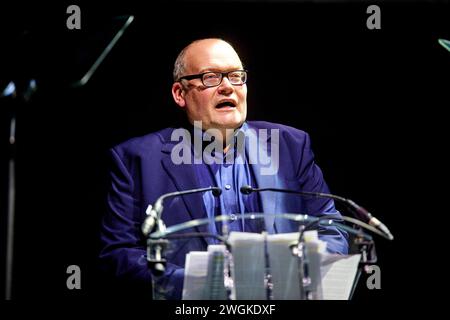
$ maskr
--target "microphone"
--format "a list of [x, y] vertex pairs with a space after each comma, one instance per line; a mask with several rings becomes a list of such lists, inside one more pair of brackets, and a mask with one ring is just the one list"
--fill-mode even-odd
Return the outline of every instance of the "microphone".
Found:
[[212, 194], [216, 197], [220, 196], [222, 192], [221, 188], [215, 187], [210, 187], [206, 188], [201, 188], [182, 191], [173, 192], [164, 194], [159, 197], [156, 201], [153, 206], [149, 205], [146, 210], [147, 216], [144, 222], [141, 227], [142, 232], [146, 237], [152, 232], [156, 225], [159, 230], [163, 229], [164, 225], [161, 219], [161, 215], [163, 210], [163, 201], [167, 198], [184, 195], [203, 192], [212, 191]]
[[316, 192], [298, 191], [286, 189], [274, 188], [254, 188], [248, 185], [246, 185], [241, 187], [240, 192], [247, 195], [253, 192], [258, 192], [269, 191], [287, 193], [295, 194], [305, 196], [312, 196], [318, 198], [324, 198], [333, 199], [341, 202], [346, 204], [352, 208], [358, 215], [364, 217], [368, 222], [368, 224], [380, 230], [386, 235], [389, 240], [395, 239], [389, 230], [383, 223], [364, 208], [358, 205], [354, 201], [336, 195], [324, 193]]

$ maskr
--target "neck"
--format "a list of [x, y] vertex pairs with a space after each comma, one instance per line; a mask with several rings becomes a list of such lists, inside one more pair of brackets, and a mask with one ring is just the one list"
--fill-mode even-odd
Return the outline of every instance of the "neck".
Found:
[[[242, 125], [236, 128], [209, 128], [204, 130], [203, 128], [197, 127], [199, 129], [203, 132], [207, 131], [212, 134], [214, 135], [214, 139], [218, 142], [222, 144], [223, 154], [227, 153], [232, 145], [233, 145], [236, 132], [238, 130], [242, 127]], [[193, 129], [196, 127], [191, 124], [191, 128]]]
[[223, 148], [223, 152], [224, 154], [227, 153], [230, 147], [233, 142], [234, 136], [237, 129], [221, 129], [221, 135], [223, 138], [222, 142]]

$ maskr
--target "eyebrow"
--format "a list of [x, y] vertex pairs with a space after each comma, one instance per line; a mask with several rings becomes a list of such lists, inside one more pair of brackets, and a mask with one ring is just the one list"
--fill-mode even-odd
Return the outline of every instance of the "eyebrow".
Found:
[[241, 66], [237, 67], [235, 67], [224, 69], [227, 71], [221, 71], [221, 68], [213, 67], [208, 67], [200, 69], [199, 74], [201, 73], [210, 72], [225, 72], [237, 70], [243, 70], [243, 67]]

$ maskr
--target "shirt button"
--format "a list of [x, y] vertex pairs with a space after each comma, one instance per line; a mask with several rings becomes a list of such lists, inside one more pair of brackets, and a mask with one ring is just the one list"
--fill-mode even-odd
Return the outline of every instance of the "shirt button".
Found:
[[230, 219], [232, 220], [236, 220], [236, 215], [234, 214], [230, 214]]
[[227, 184], [226, 183], [225, 188], [226, 190], [230, 190], [231, 189], [231, 185]]

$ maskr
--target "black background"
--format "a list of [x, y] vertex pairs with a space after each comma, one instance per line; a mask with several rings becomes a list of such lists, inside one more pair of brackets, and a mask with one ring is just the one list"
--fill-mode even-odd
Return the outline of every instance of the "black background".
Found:
[[[432, 248], [438, 248], [438, 226], [444, 225], [445, 197], [440, 199], [439, 190], [446, 190], [437, 183], [445, 180], [443, 154], [445, 147], [445, 108], [448, 104], [450, 54], [437, 43], [439, 38], [450, 38], [450, 6], [439, 2], [415, 3], [408, 2], [380, 3], [382, 30], [368, 30], [366, 24], [368, 3], [224, 2], [194, 2], [182, 1], [112, 4], [99, 1], [96, 5], [82, 1], [39, 4], [21, 3], [2, 7], [1, 74], [2, 87], [10, 79], [37, 79], [38, 89], [31, 102], [25, 105], [2, 98], [1, 117], [1, 234], [5, 235], [9, 116], [14, 106], [17, 111], [17, 205], [15, 237], [14, 299], [94, 298], [106, 296], [109, 288], [97, 270], [98, 231], [108, 184], [107, 150], [123, 140], [169, 126], [181, 116], [172, 100], [170, 92], [172, 67], [179, 50], [192, 40], [205, 37], [221, 37], [233, 43], [249, 71], [248, 90], [249, 119], [284, 123], [307, 131], [311, 136], [316, 159], [332, 192], [352, 199], [370, 210], [389, 227], [396, 238], [392, 243], [375, 237], [381, 273], [382, 289], [368, 291], [363, 277], [355, 295], [355, 301], [395, 301], [401, 297], [430, 297], [431, 280], [428, 271], [437, 272], [439, 265], [424, 259]], [[85, 87], [73, 89], [68, 85], [82, 76], [121, 25], [112, 17], [133, 14], [136, 19]], [[66, 289], [66, 268], [71, 264], [80, 265], [82, 273], [82, 290]], [[82, 30], [66, 29], [66, 6], [77, 3], [81, 8]], [[4, 256], [2, 248], [2, 282], [3, 286]]]

